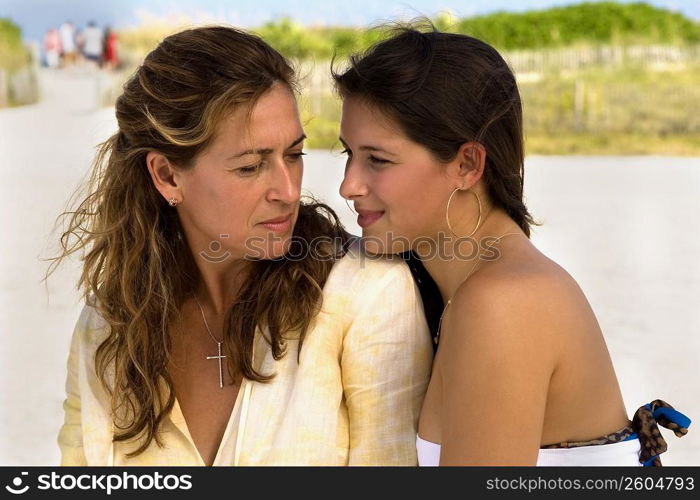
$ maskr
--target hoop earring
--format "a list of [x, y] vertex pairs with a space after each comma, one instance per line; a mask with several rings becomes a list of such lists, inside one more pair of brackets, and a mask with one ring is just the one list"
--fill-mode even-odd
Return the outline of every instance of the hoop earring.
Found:
[[475, 234], [479, 227], [482, 221], [482, 206], [480, 198], [476, 192], [470, 189], [466, 190], [471, 192], [476, 196], [478, 204], [479, 210], [478, 220], [475, 228], [469, 235], [465, 236], [460, 236], [455, 233], [451, 225], [449, 218], [449, 210], [452, 199], [455, 193], [462, 189], [456, 188], [449, 197], [446, 209], [446, 216], [445, 216], [448, 228], [453, 235], [458, 238], [462, 238], [464, 237], [468, 238]]
[[179, 202], [176, 198], [172, 197], [168, 200], [168, 202], [171, 207], [175, 207]]

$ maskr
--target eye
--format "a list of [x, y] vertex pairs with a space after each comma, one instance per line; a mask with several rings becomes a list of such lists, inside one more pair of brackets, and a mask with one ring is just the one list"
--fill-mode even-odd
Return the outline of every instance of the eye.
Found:
[[345, 148], [339, 153], [341, 154], [345, 154], [350, 157], [351, 155], [352, 157], [352, 151], [347, 148]]
[[294, 153], [291, 153], [287, 155], [288, 157], [294, 161], [299, 161], [302, 157], [306, 155], [306, 153], [302, 152], [298, 152]]
[[243, 167], [236, 169], [236, 172], [242, 175], [249, 175], [255, 173], [261, 168], [262, 164], [260, 162], [259, 164]]
[[369, 161], [374, 164], [383, 165], [391, 163], [393, 163], [388, 160], [384, 160], [386, 159], [379, 158], [373, 155], [369, 155]]

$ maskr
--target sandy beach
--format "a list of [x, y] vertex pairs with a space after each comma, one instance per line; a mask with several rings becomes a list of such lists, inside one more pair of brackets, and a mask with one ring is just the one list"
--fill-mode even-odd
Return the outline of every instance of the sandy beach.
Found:
[[[630, 417], [639, 406], [659, 397], [697, 421], [682, 440], [663, 428], [670, 450], [662, 456], [663, 465], [700, 465], [700, 376], [697, 369], [700, 358], [700, 234], [700, 158], [642, 157], [528, 157], [526, 164], [526, 199], [533, 215], [544, 224], [535, 230], [533, 240], [543, 252], [563, 266], [578, 281], [597, 315], [614, 362]], [[42, 101], [34, 106], [0, 110], [0, 214], [3, 230], [0, 281], [0, 376], [9, 386], [0, 396], [0, 465], [54, 465], [60, 461], [56, 437], [62, 423], [66, 362], [71, 334], [82, 305], [75, 285], [80, 270], [78, 259], [60, 268], [45, 286], [40, 282], [49, 263], [40, 261], [58, 250], [58, 232], [50, 233], [56, 217], [65, 207], [71, 193], [88, 171], [96, 146], [116, 129], [113, 108], [98, 108], [97, 94], [108, 78], [101, 73], [77, 69], [70, 71], [41, 71]], [[344, 158], [326, 151], [309, 151], [305, 161], [304, 189], [333, 206], [352, 233], [361, 234], [354, 218], [337, 191], [343, 172]]]

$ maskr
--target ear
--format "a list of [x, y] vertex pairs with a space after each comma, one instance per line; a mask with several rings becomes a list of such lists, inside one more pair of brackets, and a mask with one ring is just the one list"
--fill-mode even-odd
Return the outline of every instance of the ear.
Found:
[[146, 164], [150, 175], [155, 187], [166, 200], [174, 198], [181, 202], [183, 198], [181, 178], [180, 174], [172, 163], [161, 153], [154, 151], [149, 151], [146, 157]]
[[479, 142], [471, 141], [461, 145], [454, 160], [457, 168], [457, 174], [461, 180], [462, 186], [456, 186], [465, 189], [470, 188], [480, 180], [484, 172], [486, 156], [486, 151], [483, 145]]

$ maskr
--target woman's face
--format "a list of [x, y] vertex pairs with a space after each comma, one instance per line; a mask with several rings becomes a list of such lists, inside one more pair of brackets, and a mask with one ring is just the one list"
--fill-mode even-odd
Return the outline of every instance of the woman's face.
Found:
[[410, 140], [394, 123], [375, 108], [360, 99], [349, 97], [343, 103], [340, 137], [348, 155], [344, 178], [339, 193], [345, 198], [354, 202], [354, 207], [358, 214], [358, 224], [362, 227], [364, 248], [371, 253], [398, 253], [411, 249], [424, 238], [436, 238], [444, 220], [447, 199], [454, 188], [443, 167], [424, 146]]
[[285, 85], [277, 84], [257, 100], [248, 121], [246, 108], [240, 107], [220, 124], [213, 142], [197, 157], [193, 168], [180, 173], [182, 203], [177, 207], [192, 251], [213, 262], [220, 262], [230, 257], [234, 259], [246, 258], [271, 259], [284, 255], [288, 250], [298, 214], [303, 169], [302, 150], [305, 137], [293, 94]]

